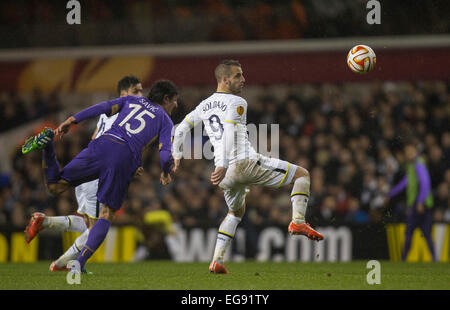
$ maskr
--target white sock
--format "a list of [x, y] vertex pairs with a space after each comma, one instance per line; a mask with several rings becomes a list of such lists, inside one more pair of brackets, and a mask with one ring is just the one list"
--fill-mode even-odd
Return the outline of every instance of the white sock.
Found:
[[68, 250], [58, 258], [55, 262], [58, 267], [62, 267], [67, 265], [68, 264], [70, 260], [75, 260], [78, 256], [81, 250], [85, 244], [87, 240], [89, 232], [89, 229], [86, 229], [74, 242]]
[[44, 228], [49, 229], [61, 231], [84, 232], [87, 228], [83, 218], [79, 216], [69, 215], [71, 216], [61, 216], [49, 217], [45, 217], [43, 223]]
[[214, 255], [212, 259], [222, 265], [224, 258], [225, 254], [231, 243], [235, 233], [237, 227], [241, 220], [242, 219], [230, 214], [227, 215], [220, 225], [217, 237]]
[[305, 222], [305, 217], [307, 205], [309, 199], [310, 193], [310, 179], [306, 177], [301, 177], [295, 180], [291, 195], [291, 200], [293, 207], [293, 212], [292, 219], [294, 223], [299, 224]]
[[79, 216], [71, 215], [67, 217], [70, 219], [71, 223], [71, 224], [68, 230], [67, 231], [84, 233], [88, 228], [87, 227], [83, 217]]

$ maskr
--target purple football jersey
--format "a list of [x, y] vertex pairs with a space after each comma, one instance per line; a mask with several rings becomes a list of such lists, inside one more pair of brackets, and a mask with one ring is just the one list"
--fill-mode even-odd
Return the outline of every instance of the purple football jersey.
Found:
[[149, 99], [139, 96], [125, 96], [97, 104], [86, 109], [74, 115], [77, 123], [89, 118], [97, 116], [103, 113], [109, 116], [119, 113], [117, 118], [110, 129], [104, 135], [112, 135], [126, 142], [130, 148], [135, 158], [140, 165], [142, 161], [141, 157], [143, 148], [155, 141], [159, 139], [159, 146], [161, 158], [161, 165], [162, 169], [165, 173], [169, 172], [172, 161], [171, 150], [172, 134], [173, 122], [165, 111], [160, 105], [152, 103]]

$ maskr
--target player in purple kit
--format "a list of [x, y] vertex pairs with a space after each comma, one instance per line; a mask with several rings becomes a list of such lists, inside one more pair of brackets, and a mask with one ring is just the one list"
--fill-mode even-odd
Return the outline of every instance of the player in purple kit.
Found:
[[[162, 172], [160, 178], [161, 183], [165, 185], [171, 182], [170, 172], [173, 162], [171, 151], [171, 144], [173, 123], [169, 116], [177, 106], [178, 90], [170, 81], [160, 80], [153, 85], [147, 98], [138, 96], [127, 96], [100, 103], [90, 107], [68, 118], [54, 131], [49, 128], [44, 129], [29, 145], [24, 145], [23, 150], [25, 154], [31, 149], [42, 149], [47, 189], [56, 196], [69, 188], [94, 179], [99, 179], [98, 185], [97, 198], [102, 205], [99, 219], [92, 228], [85, 245], [77, 259], [82, 271], [86, 262], [101, 244], [106, 236], [116, 211], [120, 209], [128, 189], [128, 185], [138, 167], [142, 165], [142, 154], [143, 150], [159, 139], [160, 161]], [[56, 157], [53, 140], [55, 135], [62, 136], [69, 131], [70, 126], [102, 114], [113, 115], [118, 113], [117, 119], [109, 130], [100, 137], [94, 140], [70, 162], [60, 170]]]
[[406, 197], [407, 217], [405, 235], [405, 242], [402, 254], [402, 260], [405, 261], [411, 246], [412, 235], [416, 228], [420, 228], [429, 248], [433, 261], [436, 261], [436, 256], [432, 239], [432, 210], [434, 203], [431, 181], [426, 165], [425, 161], [419, 154], [415, 140], [411, 140], [406, 142], [404, 146], [405, 166], [406, 173], [399, 183], [390, 190], [385, 198], [385, 205], [390, 199], [406, 190]]

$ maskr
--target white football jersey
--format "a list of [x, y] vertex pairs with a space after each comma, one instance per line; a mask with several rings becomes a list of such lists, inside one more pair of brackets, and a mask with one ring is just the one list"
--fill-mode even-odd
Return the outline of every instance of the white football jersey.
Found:
[[[256, 158], [257, 154], [249, 142], [247, 130], [247, 102], [241, 97], [227, 93], [216, 92], [206, 99], [201, 102], [195, 109], [186, 116], [185, 120], [193, 127], [197, 125], [202, 120], [205, 127], [205, 129], [214, 148], [214, 154], [215, 166], [227, 167], [231, 164], [240, 159]], [[231, 137], [230, 139], [225, 137]]]
[[109, 117], [105, 114], [101, 114], [98, 121], [97, 126], [97, 133], [95, 137], [95, 139], [96, 139], [102, 135], [108, 130], [110, 129], [112, 125], [115, 121], [117, 119], [118, 113], [117, 113]]

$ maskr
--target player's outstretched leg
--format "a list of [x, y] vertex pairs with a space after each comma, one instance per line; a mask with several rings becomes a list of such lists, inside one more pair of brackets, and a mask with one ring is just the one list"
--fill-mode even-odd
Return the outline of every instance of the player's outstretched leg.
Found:
[[288, 230], [291, 235], [303, 235], [309, 238], [309, 239], [318, 241], [323, 240], [323, 235], [313, 229], [309, 224], [310, 223], [305, 223], [305, 216], [308, 202], [310, 194], [310, 179], [309, 174], [307, 170], [301, 167], [297, 167], [294, 179], [295, 179], [293, 188], [291, 194], [291, 199], [293, 207], [293, 213], [292, 220], [289, 225]]
[[82, 217], [73, 215], [67, 216], [63, 216], [47, 217], [44, 213], [38, 212], [32, 213], [32, 215], [28, 225], [25, 230], [26, 242], [29, 243], [44, 229], [48, 229], [60, 231], [84, 232], [87, 228]]

